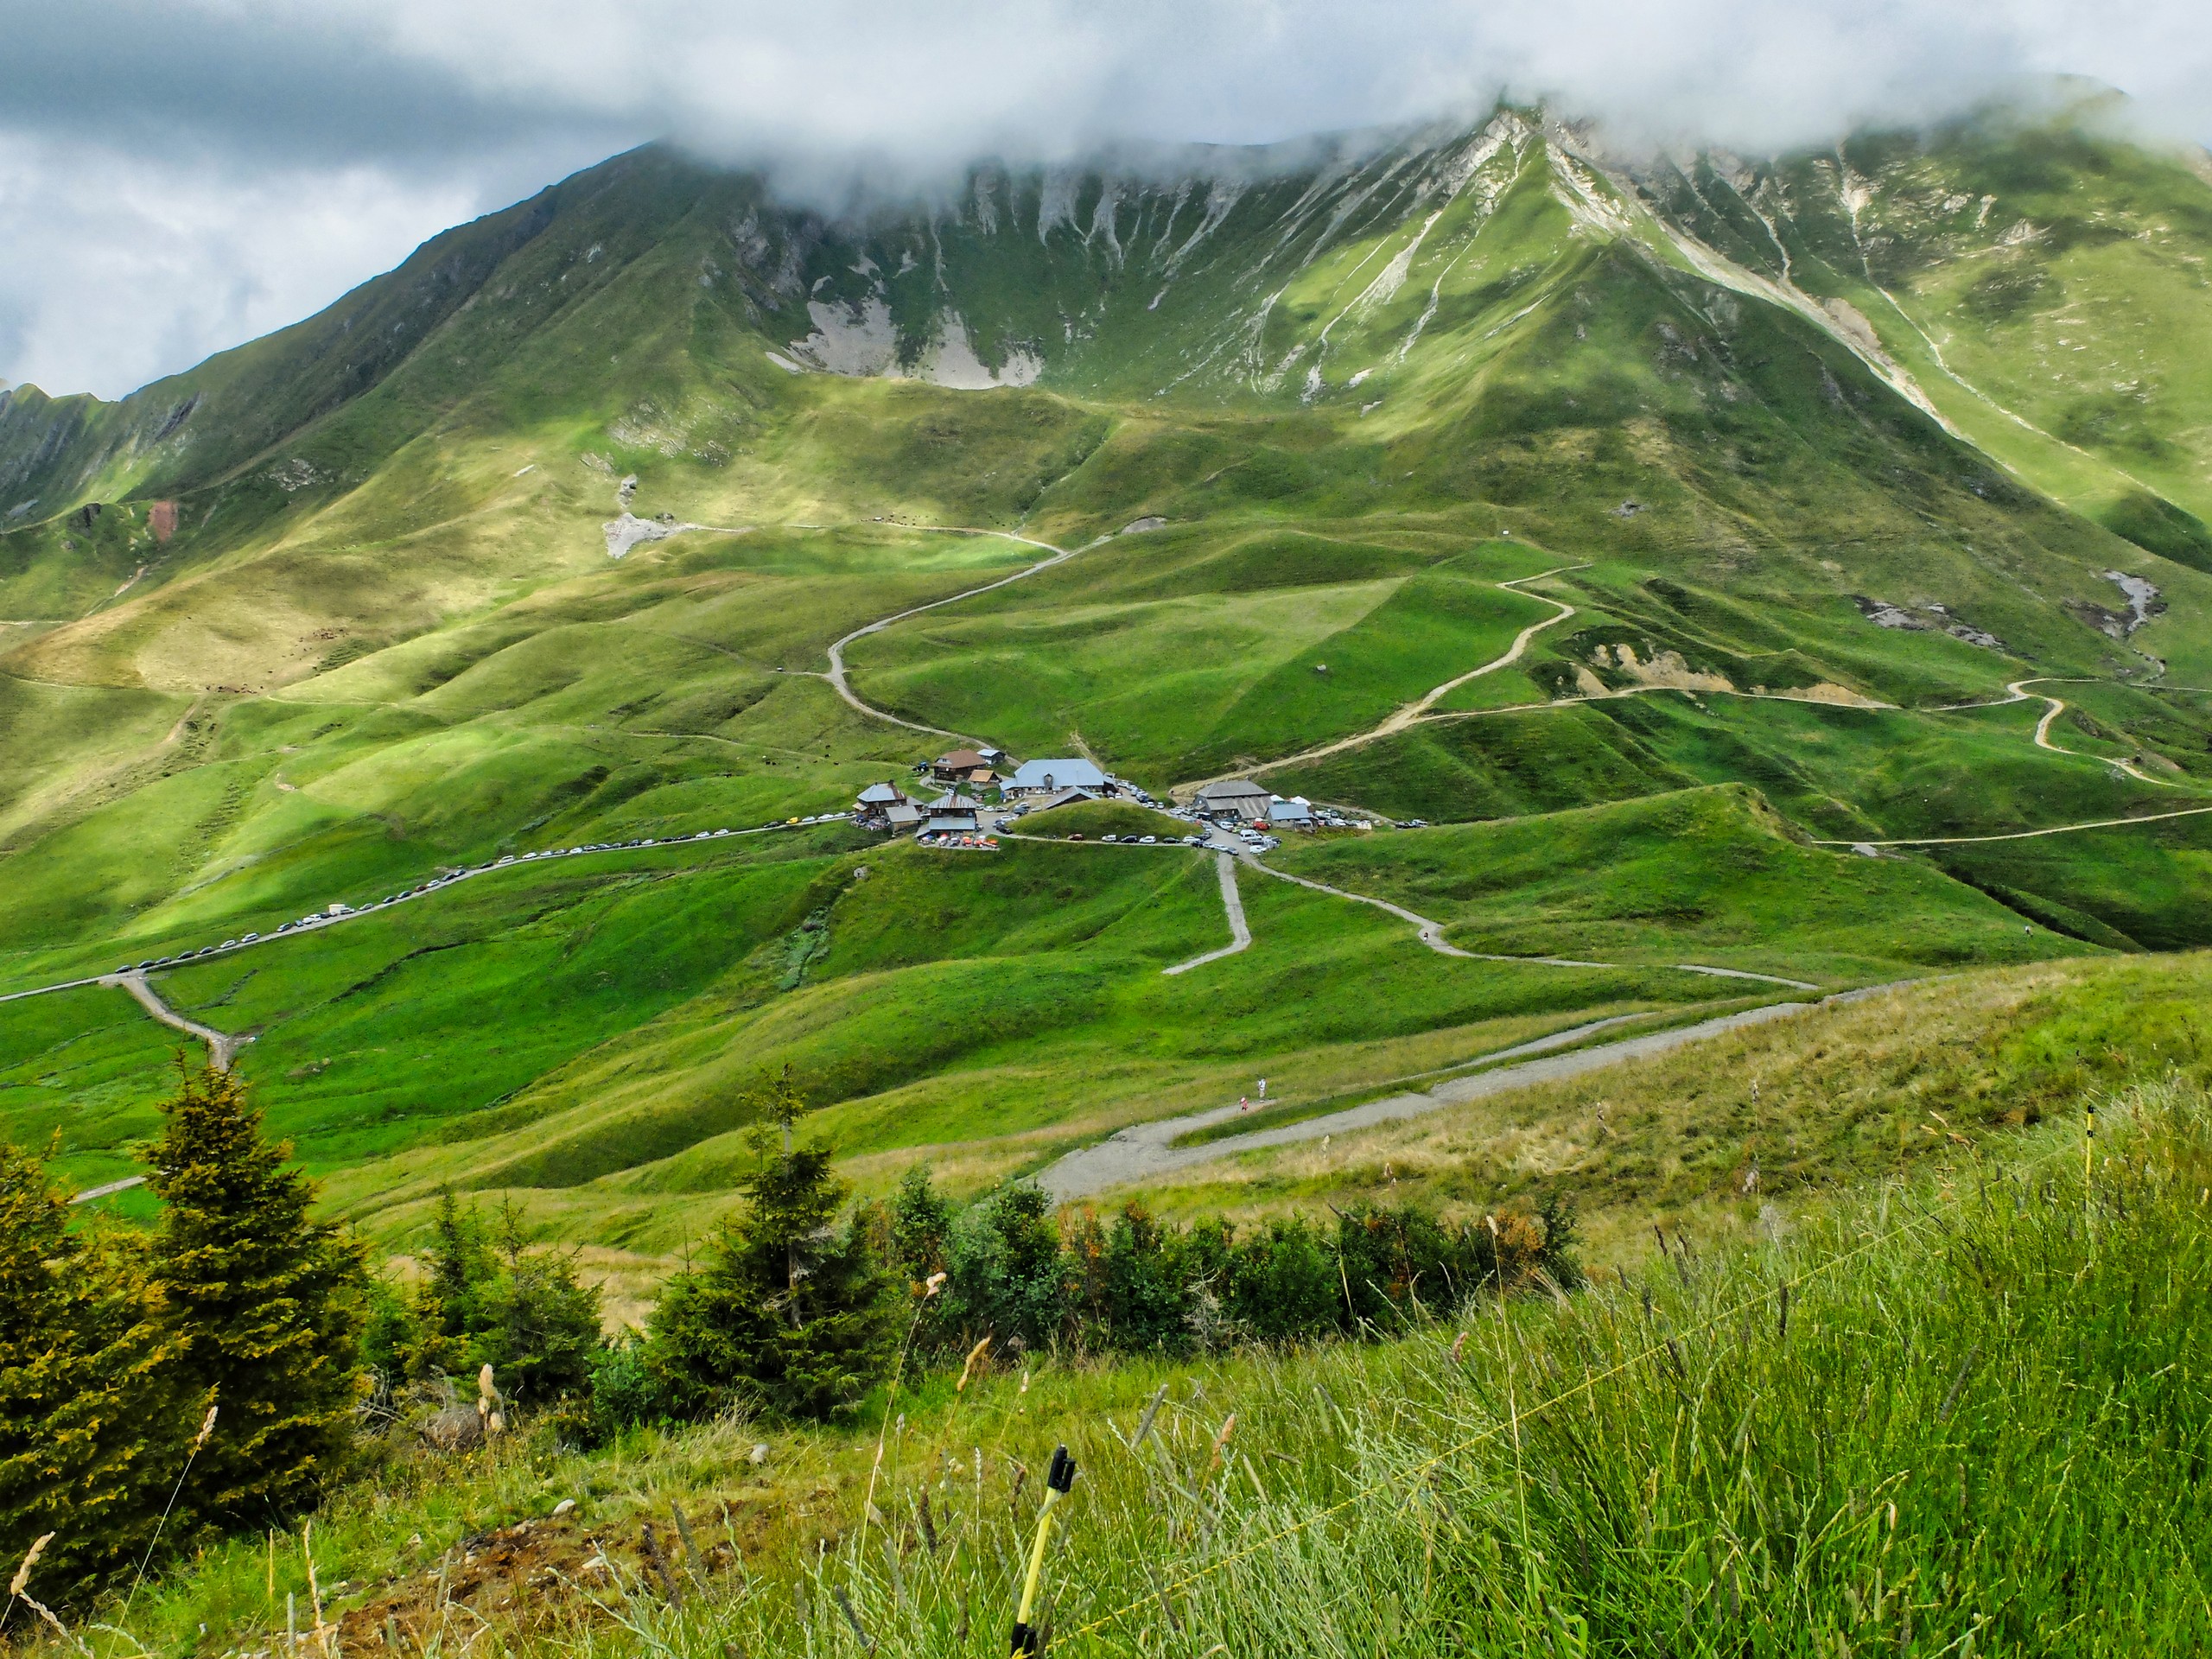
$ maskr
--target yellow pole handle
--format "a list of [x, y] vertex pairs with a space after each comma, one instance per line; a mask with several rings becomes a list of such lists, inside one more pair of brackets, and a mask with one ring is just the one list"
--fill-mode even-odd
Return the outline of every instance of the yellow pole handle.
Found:
[[1028, 1624], [1039, 1582], [1052, 1523], [1052, 1509], [1059, 1496], [1058, 1491], [1048, 1487], [1040, 1510], [1038, 1528], [1033, 1543], [1017, 1622], [1026, 1627]]

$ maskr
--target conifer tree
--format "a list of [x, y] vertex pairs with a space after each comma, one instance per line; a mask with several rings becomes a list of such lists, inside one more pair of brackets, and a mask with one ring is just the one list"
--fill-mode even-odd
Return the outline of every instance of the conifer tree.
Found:
[[402, 1344], [404, 1376], [416, 1380], [433, 1373], [473, 1373], [482, 1360], [470, 1358], [471, 1339], [484, 1322], [481, 1305], [496, 1275], [496, 1261], [481, 1218], [474, 1207], [462, 1208], [450, 1187], [442, 1189], [432, 1221], [431, 1236], [422, 1256], [428, 1270], [411, 1296], [412, 1328]]
[[671, 1406], [683, 1415], [700, 1415], [729, 1397], [741, 1398], [791, 1417], [825, 1419], [853, 1402], [890, 1370], [895, 1344], [891, 1281], [859, 1227], [836, 1223], [848, 1190], [831, 1175], [827, 1147], [792, 1146], [792, 1127], [803, 1103], [787, 1072], [758, 1097], [779, 1126], [780, 1136], [760, 1133], [753, 1137], [754, 1171], [741, 1188], [750, 1203], [715, 1242], [703, 1265], [671, 1281], [654, 1311], [647, 1355]]
[[151, 1268], [180, 1349], [181, 1375], [192, 1389], [213, 1392], [222, 1427], [202, 1454], [188, 1500], [202, 1517], [218, 1525], [268, 1525], [301, 1507], [344, 1463], [357, 1395], [357, 1346], [367, 1277], [361, 1249], [331, 1226], [311, 1220], [312, 1184], [286, 1166], [291, 1148], [265, 1141], [259, 1116], [232, 1076], [209, 1069], [196, 1073], [183, 1066], [179, 1094], [163, 1105], [165, 1131], [153, 1150], [150, 1184], [165, 1205], [153, 1243]]
[[526, 1404], [544, 1404], [587, 1389], [592, 1382], [594, 1354], [601, 1344], [600, 1292], [578, 1280], [572, 1255], [529, 1252], [518, 1211], [511, 1206], [501, 1211], [499, 1242], [501, 1265], [474, 1298], [472, 1361], [493, 1364], [504, 1392]]
[[90, 1243], [71, 1234], [62, 1198], [48, 1189], [41, 1165], [12, 1146], [0, 1143], [0, 1556], [17, 1560], [37, 1535], [56, 1533], [41, 1561], [35, 1593], [50, 1601], [73, 1601], [146, 1551], [196, 1421], [197, 1402], [178, 1398], [171, 1376], [172, 1347], [165, 1341], [141, 1263], [125, 1240], [94, 1236]]

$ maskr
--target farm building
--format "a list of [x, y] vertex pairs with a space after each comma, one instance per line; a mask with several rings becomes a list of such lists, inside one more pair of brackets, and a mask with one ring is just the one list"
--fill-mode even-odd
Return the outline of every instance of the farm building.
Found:
[[1071, 788], [1111, 793], [1113, 781], [1094, 762], [1080, 758], [1033, 760], [1022, 765], [1005, 783], [1002, 791], [1010, 798], [1046, 796]]
[[1315, 817], [1309, 803], [1303, 798], [1276, 798], [1270, 802], [1267, 812], [1267, 821], [1271, 828], [1310, 830], [1315, 826]]
[[977, 815], [978, 803], [956, 791], [950, 791], [929, 804], [919, 833], [973, 833], [980, 827]]
[[854, 810], [855, 822], [864, 828], [886, 828], [887, 813], [907, 802], [907, 798], [893, 785], [886, 781], [869, 785], [859, 792]]
[[977, 810], [980, 804], [954, 790], [929, 803], [921, 833], [950, 832], [970, 834], [978, 829]]
[[1065, 788], [1043, 798], [1033, 798], [1027, 803], [1027, 810], [1033, 814], [1083, 802], [1091, 802], [1101, 798], [1097, 792], [1080, 788]]
[[1199, 790], [1193, 802], [1194, 810], [1202, 817], [1217, 819], [1234, 817], [1250, 822], [1266, 821], [1274, 798], [1270, 791], [1248, 779], [1230, 779], [1210, 784]]
[[996, 770], [1006, 760], [1003, 752], [991, 748], [980, 749], [963, 747], [942, 754], [929, 765], [930, 774], [938, 781], [955, 784], [984, 785], [994, 780]]

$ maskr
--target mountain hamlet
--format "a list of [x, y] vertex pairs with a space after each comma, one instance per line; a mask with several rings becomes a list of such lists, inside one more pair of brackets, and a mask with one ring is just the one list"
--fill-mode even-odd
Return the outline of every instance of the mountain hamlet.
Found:
[[320, 315], [115, 402], [0, 387], [0, 1550], [15, 1552], [6, 1640], [59, 1653], [778, 1655], [1016, 1653], [2189, 1653], [2212, 1647], [2212, 160], [2132, 136], [2113, 97], [2065, 99], [1778, 156], [1624, 156], [1544, 111], [1264, 150], [1192, 150], [1141, 169], [976, 166], [947, 197], [831, 219], [661, 146], [629, 152], [436, 239]]

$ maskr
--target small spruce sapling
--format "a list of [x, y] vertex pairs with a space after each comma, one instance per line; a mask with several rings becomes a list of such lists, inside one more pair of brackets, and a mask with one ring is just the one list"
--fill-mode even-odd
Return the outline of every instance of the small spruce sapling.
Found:
[[523, 1403], [548, 1403], [588, 1389], [592, 1384], [594, 1351], [601, 1345], [601, 1299], [598, 1288], [581, 1282], [571, 1255], [529, 1251], [519, 1213], [511, 1204], [502, 1208], [498, 1235], [499, 1266], [473, 1299], [474, 1331], [469, 1356], [474, 1364], [493, 1364], [506, 1392]]

